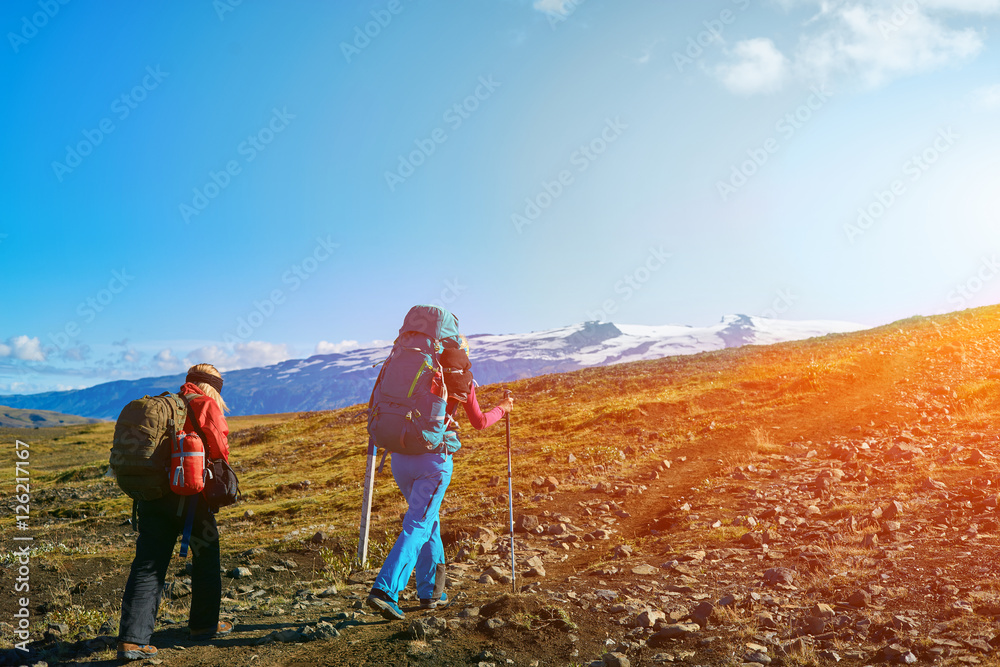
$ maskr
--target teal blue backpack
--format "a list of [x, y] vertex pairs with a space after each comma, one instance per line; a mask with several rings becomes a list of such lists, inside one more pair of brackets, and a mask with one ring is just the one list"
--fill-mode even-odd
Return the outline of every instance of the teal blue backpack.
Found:
[[461, 344], [457, 318], [451, 313], [436, 306], [421, 305], [410, 308], [391, 351], [378, 376], [369, 402], [368, 417], [368, 431], [370, 439], [377, 447], [391, 452], [411, 455], [432, 452], [454, 452], [461, 446], [454, 430], [448, 430], [450, 418], [446, 415], [447, 391], [440, 356], [446, 345], [453, 346]]

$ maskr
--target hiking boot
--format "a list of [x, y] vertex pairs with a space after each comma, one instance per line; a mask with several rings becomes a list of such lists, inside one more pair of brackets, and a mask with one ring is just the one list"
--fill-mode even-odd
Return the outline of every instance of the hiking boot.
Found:
[[420, 609], [434, 609], [446, 606], [448, 598], [446, 593], [443, 593], [439, 599], [428, 599], [420, 598]]
[[191, 628], [191, 639], [195, 641], [200, 641], [228, 635], [233, 631], [233, 623], [226, 621], [219, 621], [215, 629], [203, 630], [197, 631]]
[[387, 593], [379, 589], [372, 588], [366, 602], [370, 608], [377, 611], [387, 620], [402, 620], [406, 617], [404, 613], [395, 602], [390, 599]]
[[117, 659], [130, 661], [151, 658], [157, 656], [157, 649], [151, 645], [141, 645], [119, 641], [117, 647]]

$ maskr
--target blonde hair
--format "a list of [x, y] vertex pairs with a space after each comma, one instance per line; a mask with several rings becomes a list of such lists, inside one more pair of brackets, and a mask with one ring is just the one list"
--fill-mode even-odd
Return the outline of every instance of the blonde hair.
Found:
[[[207, 396], [213, 399], [224, 413], [229, 411], [229, 408], [219, 392], [212, 386], [204, 382], [193, 383]], [[221, 374], [212, 364], [202, 363], [191, 367], [188, 371], [188, 374], [195, 372], [200, 372], [222, 378]]]

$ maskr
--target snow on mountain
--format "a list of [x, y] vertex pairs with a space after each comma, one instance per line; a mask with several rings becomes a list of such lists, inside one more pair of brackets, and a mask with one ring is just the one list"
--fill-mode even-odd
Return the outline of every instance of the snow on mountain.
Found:
[[[474, 375], [480, 384], [491, 384], [551, 373], [567, 372], [587, 367], [691, 354], [750, 344], [762, 345], [860, 330], [862, 325], [836, 321], [790, 321], [731, 314], [710, 327], [623, 325], [600, 322], [587, 322], [561, 328], [523, 334], [482, 334], [469, 336]], [[225, 372], [225, 398], [237, 415], [331, 409], [366, 402], [378, 371], [374, 366], [387, 357], [391, 344], [283, 362], [270, 366]], [[115, 381], [80, 390], [16, 396], [0, 396], [0, 404], [20, 408], [52, 410], [89, 417], [114, 419], [127, 402], [139, 396], [177, 390], [183, 380], [183, 374], [130, 381]]]

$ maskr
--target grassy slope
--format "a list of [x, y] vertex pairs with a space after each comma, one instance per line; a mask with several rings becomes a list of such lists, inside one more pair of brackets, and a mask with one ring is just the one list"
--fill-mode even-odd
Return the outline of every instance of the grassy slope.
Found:
[[44, 410], [32, 410], [13, 408], [0, 405], [0, 428], [31, 428], [98, 423], [99, 420]]
[[[1000, 323], [1000, 307], [931, 318], [916, 318], [870, 331], [765, 347], [751, 347], [607, 367], [523, 380], [508, 386], [519, 400], [512, 421], [516, 491], [526, 495], [517, 502], [519, 511], [532, 510], [530, 480], [540, 474], [557, 476], [564, 491], [583, 490], [600, 480], [643, 481], [658, 460], [687, 456], [685, 484], [713, 474], [723, 464], [730, 466], [760, 445], [843, 434], [891, 419], [919, 421], [923, 401], [948, 396], [949, 404], [960, 404], [964, 420], [983, 420], [1000, 410], [1000, 393], [988, 370], [996, 365]], [[355, 407], [330, 412], [231, 418], [233, 461], [248, 499], [224, 512], [232, 549], [283, 539], [305, 538], [319, 527], [343, 538], [344, 550], [352, 549], [359, 514], [365, 438], [362, 409]], [[489, 478], [506, 474], [503, 431], [501, 425], [483, 433], [467, 432], [444, 509], [446, 530], [486, 524], [504, 530], [507, 503], [496, 497], [505, 489], [487, 487]], [[20, 438], [31, 443], [34, 481], [44, 486], [87, 480], [99, 485], [114, 484], [103, 476], [113, 425], [100, 424], [33, 431], [0, 431], [3, 441]], [[404, 506], [387, 470], [377, 478], [374, 531], [391, 533]], [[128, 499], [113, 496], [90, 504], [91, 513], [125, 514]], [[664, 511], [657, 499], [670, 490], [647, 495], [640, 519], [652, 520]], [[500, 398], [498, 387], [480, 392], [484, 406]], [[252, 521], [238, 520], [248, 508], [257, 513]], [[311, 483], [305, 490], [288, 487], [305, 479]]]

